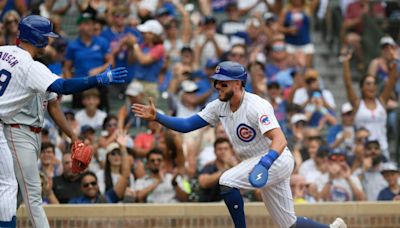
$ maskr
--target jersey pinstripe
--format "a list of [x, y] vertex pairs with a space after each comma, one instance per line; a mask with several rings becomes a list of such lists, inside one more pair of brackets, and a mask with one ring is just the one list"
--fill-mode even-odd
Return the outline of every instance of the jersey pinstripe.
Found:
[[229, 102], [223, 102], [218, 99], [208, 104], [202, 111], [197, 114], [211, 125], [215, 125], [220, 120], [232, 143], [237, 153], [242, 160], [262, 154], [264, 154], [268, 151], [271, 141], [262, 134], [274, 128], [280, 128], [279, 124], [274, 115], [274, 111], [272, 105], [266, 100], [254, 94], [245, 92], [243, 100], [238, 110], [232, 112], [230, 108]]
[[46, 66], [39, 62], [34, 60], [28, 52], [16, 46], [1, 46], [0, 49], [0, 119], [6, 121], [11, 118], [11, 116], [20, 111], [26, 103], [32, 100], [36, 93], [45, 93], [48, 87], [59, 77], [51, 72]]

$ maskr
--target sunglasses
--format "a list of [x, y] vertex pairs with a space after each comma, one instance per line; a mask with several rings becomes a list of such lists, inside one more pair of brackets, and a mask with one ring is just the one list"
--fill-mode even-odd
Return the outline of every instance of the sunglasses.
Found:
[[305, 80], [306, 84], [310, 84], [316, 81], [316, 79], [312, 78], [311, 79], [307, 79]]
[[117, 123], [109, 123], [105, 126], [108, 127], [117, 127]]
[[282, 45], [276, 45], [278, 46], [273, 46], [272, 49], [272, 51], [277, 52], [286, 51], [286, 46]]
[[113, 151], [109, 153], [113, 156], [117, 155], [121, 155], [121, 154], [119, 150], [113, 150]]
[[378, 150], [381, 149], [377, 146], [367, 146], [366, 149], [369, 150]]
[[97, 186], [97, 182], [96, 181], [92, 181], [94, 182], [84, 183], [81, 185], [85, 188], [88, 188], [90, 186], [96, 187]]
[[13, 19], [15, 20], [7, 20], [6, 19], [5, 24], [9, 24], [16, 23], [17, 25], [18, 21], [19, 20]]
[[159, 162], [159, 164], [162, 160], [162, 158], [159, 158], [155, 159], [150, 159], [149, 161], [152, 163]]
[[360, 138], [356, 138], [356, 142], [359, 143], [364, 144], [366, 142], [367, 138], [368, 137], [358, 137]]
[[329, 160], [334, 161], [336, 161], [341, 162], [346, 160], [344, 159], [346, 159], [344, 155], [330, 155], [329, 158]]
[[310, 136], [306, 138], [309, 140], [319, 140], [322, 138], [319, 136]]

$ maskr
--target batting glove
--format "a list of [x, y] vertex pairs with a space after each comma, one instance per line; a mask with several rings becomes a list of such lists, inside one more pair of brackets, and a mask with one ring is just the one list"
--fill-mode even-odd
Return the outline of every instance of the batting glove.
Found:
[[97, 80], [99, 85], [107, 85], [111, 83], [114, 84], [125, 83], [127, 78], [128, 72], [125, 68], [126, 67], [120, 67], [113, 69], [111, 69], [111, 64], [110, 64], [105, 71], [95, 76]]
[[267, 154], [262, 157], [259, 162], [253, 169], [250, 173], [249, 177], [249, 181], [252, 186], [257, 188], [261, 188], [264, 187], [268, 180], [268, 172], [274, 161], [278, 158], [279, 154], [275, 151], [274, 150], [270, 150]]

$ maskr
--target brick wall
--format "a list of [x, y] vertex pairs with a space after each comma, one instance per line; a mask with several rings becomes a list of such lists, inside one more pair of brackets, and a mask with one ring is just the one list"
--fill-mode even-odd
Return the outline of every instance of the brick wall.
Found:
[[[49, 219], [51, 227], [67, 228], [72, 227], [111, 227], [141, 227], [145, 228], [150, 227], [154, 228], [183, 227], [198, 228], [202, 227], [213, 228], [229, 228], [233, 227], [232, 223], [224, 204], [220, 203], [199, 204], [185, 203], [180, 204], [161, 205], [149, 204], [127, 204], [105, 205], [84, 205], [80, 206], [60, 205], [54, 205], [46, 206], [45, 209]], [[387, 203], [373, 202], [364, 202], [360, 203], [345, 203], [341, 204], [335, 203], [302, 204], [296, 205], [296, 214], [306, 216], [321, 222], [330, 224], [337, 216], [342, 217], [347, 223], [349, 228], [396, 228], [400, 227], [400, 202], [391, 202]], [[255, 228], [276, 227], [273, 223], [264, 206], [262, 203], [245, 203], [247, 225], [250, 228]], [[18, 227], [30, 227], [25, 210], [22, 206], [18, 212]]]

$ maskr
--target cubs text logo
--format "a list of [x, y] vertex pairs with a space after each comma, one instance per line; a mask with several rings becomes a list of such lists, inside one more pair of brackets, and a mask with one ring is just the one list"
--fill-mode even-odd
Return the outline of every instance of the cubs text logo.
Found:
[[269, 125], [271, 122], [270, 121], [270, 117], [269, 119], [268, 115], [262, 115], [259, 120], [261, 124], [265, 125]]
[[238, 137], [241, 141], [248, 142], [252, 141], [255, 137], [256, 135], [256, 131], [252, 128], [249, 126], [245, 124], [240, 124], [237, 128], [236, 132]]
[[220, 71], [220, 66], [217, 66], [215, 70], [215, 73], [219, 73]]

